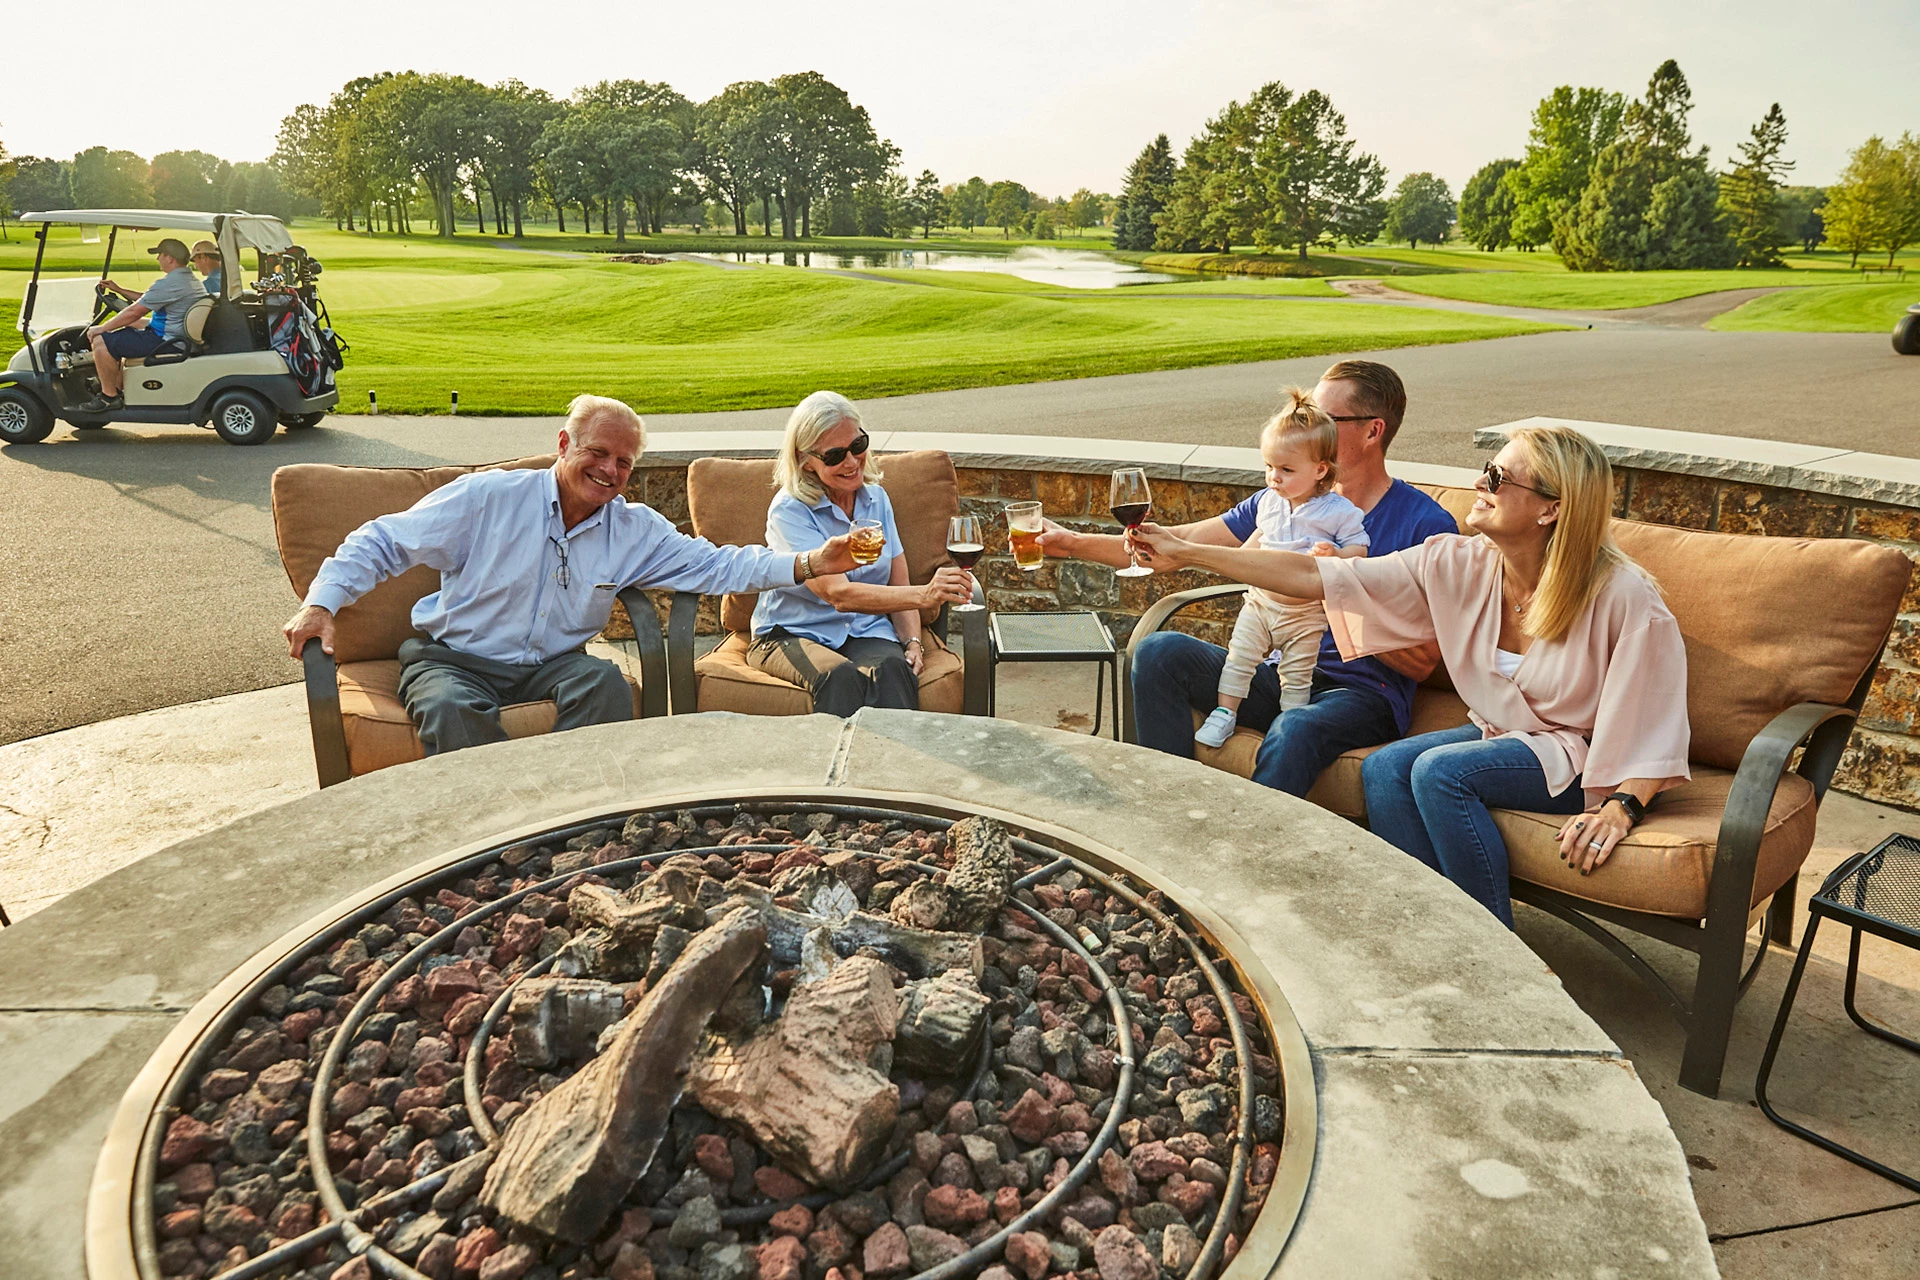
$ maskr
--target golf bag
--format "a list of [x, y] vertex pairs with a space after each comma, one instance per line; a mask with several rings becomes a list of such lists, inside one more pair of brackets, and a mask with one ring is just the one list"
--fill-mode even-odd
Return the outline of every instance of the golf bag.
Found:
[[334, 373], [344, 365], [345, 344], [295, 295], [280, 295], [267, 301], [270, 344], [282, 355], [305, 397], [313, 398], [334, 389]]

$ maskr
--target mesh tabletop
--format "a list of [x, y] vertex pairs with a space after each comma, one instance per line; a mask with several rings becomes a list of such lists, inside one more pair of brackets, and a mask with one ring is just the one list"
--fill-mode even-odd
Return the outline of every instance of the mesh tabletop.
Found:
[[991, 618], [994, 645], [1001, 660], [1031, 657], [1098, 659], [1111, 655], [1116, 651], [1111, 636], [1096, 614], [1088, 611], [1064, 612], [996, 613]]
[[1889, 836], [1838, 882], [1823, 888], [1815, 898], [1815, 904], [1841, 916], [1865, 916], [1897, 926], [1904, 930], [1920, 933], [1920, 839], [1898, 834]]

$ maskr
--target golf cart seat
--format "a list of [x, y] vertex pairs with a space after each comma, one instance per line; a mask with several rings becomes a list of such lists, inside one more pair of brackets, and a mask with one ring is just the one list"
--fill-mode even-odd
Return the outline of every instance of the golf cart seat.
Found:
[[122, 362], [124, 367], [157, 366], [183, 362], [192, 355], [200, 354], [205, 348], [205, 337], [208, 321], [214, 309], [215, 299], [210, 294], [194, 302], [188, 309], [182, 336], [166, 339], [164, 345], [148, 357], [131, 357]]

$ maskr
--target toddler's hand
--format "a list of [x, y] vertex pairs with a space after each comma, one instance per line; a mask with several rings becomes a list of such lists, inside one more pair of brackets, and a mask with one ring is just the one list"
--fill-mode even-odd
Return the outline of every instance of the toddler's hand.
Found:
[[1329, 557], [1338, 555], [1338, 550], [1332, 543], [1323, 541], [1313, 545], [1310, 554], [1317, 557]]

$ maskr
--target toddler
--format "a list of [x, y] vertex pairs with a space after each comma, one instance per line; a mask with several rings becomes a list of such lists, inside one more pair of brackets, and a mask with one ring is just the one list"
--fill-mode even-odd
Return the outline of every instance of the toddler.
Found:
[[[1257, 548], [1362, 558], [1369, 543], [1360, 509], [1331, 489], [1337, 477], [1337, 424], [1312, 401], [1309, 391], [1289, 387], [1285, 406], [1262, 429], [1261, 448], [1268, 486], [1259, 494], [1256, 529], [1245, 544]], [[1272, 653], [1277, 659], [1282, 713], [1309, 703], [1312, 675], [1327, 624], [1323, 604], [1250, 587], [1236, 622], [1218, 688], [1218, 705], [1196, 732], [1195, 742], [1210, 747], [1222, 746], [1235, 730], [1238, 709], [1249, 690], [1254, 671]]]

